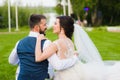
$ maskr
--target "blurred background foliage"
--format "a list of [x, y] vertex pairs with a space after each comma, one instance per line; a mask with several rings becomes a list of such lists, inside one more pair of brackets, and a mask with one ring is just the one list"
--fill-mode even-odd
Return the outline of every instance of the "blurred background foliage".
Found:
[[[70, 15], [76, 20], [81, 20], [79, 21], [87, 20], [88, 24], [88, 25], [95, 26], [107, 25], [112, 26], [120, 25], [120, 0], [71, 0], [72, 10], [73, 8], [73, 13]], [[44, 6], [31, 7], [25, 6], [27, 7], [20, 7], [19, 5], [18, 10], [18, 19], [19, 23], [18, 21], [20, 27], [28, 25], [28, 19], [29, 15], [33, 13], [37, 13], [42, 14], [48, 12], [55, 12], [59, 15], [63, 15], [63, 5], [61, 3], [62, 0], [57, 0], [57, 3], [55, 7], [42, 7]], [[8, 11], [7, 0], [5, 0], [3, 6], [0, 6], [0, 26], [1, 30], [3, 28], [7, 28], [8, 26]], [[15, 6], [11, 6], [10, 9], [11, 7], [11, 26], [14, 27], [15, 27]], [[66, 12], [68, 12], [67, 6], [69, 5], [66, 5]], [[86, 7], [89, 10], [85, 10]]]

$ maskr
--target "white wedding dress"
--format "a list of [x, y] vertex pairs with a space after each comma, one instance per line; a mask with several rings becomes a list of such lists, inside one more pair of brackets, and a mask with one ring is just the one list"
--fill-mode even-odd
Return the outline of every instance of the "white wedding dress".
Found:
[[[92, 42], [91, 41], [89, 45], [89, 41], [89, 40], [87, 39], [89, 38], [86, 33], [83, 32], [83, 34], [81, 36], [75, 33], [74, 38], [75, 36], [74, 40], [75, 38], [75, 44], [78, 51], [80, 60], [73, 66], [69, 68], [64, 70], [56, 71], [55, 75], [54, 80], [120, 80], [120, 65], [119, 61], [118, 63], [105, 65], [102, 60], [101, 57], [96, 48]], [[61, 59], [61, 53], [67, 58], [69, 58], [73, 56], [75, 52], [74, 51], [74, 46], [71, 40], [67, 38], [65, 39], [60, 39], [54, 42], [57, 46], [58, 47], [58, 51], [57, 54], [60, 59]], [[83, 39], [84, 39], [84, 40], [77, 39], [79, 37], [80, 39], [83, 35], [84, 34], [85, 34]], [[85, 44], [85, 43], [83, 42], [85, 41], [87, 45], [86, 47]], [[85, 40], [85, 37], [86, 36], [87, 38], [86, 38], [88, 41]], [[81, 28], [77, 29], [79, 32], [80, 30], [78, 29], [82, 29]], [[89, 48], [91, 49], [87, 49], [87, 47]], [[78, 32], [76, 30], [74, 31]], [[82, 41], [82, 43], [80, 42]], [[64, 49], [63, 47], [64, 45]], [[94, 48], [91, 48], [92, 47]]]

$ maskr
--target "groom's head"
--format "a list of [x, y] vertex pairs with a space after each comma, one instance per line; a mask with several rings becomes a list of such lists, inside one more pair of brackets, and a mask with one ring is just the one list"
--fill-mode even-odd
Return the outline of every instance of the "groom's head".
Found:
[[32, 14], [29, 19], [29, 24], [31, 31], [38, 32], [42, 34], [44, 34], [46, 29], [47, 29], [46, 21], [46, 17], [44, 15], [36, 14]]

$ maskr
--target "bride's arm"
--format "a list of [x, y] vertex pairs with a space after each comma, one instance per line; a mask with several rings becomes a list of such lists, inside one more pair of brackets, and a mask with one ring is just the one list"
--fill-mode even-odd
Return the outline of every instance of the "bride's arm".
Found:
[[70, 57], [72, 58], [62, 59], [63, 60], [59, 59], [59, 57], [55, 54], [52, 55], [52, 56], [48, 58], [48, 60], [53, 67], [53, 68], [57, 70], [61, 70], [66, 69], [72, 66], [78, 61], [78, 57], [76, 56]]
[[[61, 70], [66, 69], [72, 66], [78, 61], [78, 57], [76, 55], [70, 58], [64, 59], [61, 60], [57, 55], [55, 52], [53, 55], [48, 58], [49, 63], [51, 64], [53, 68], [57, 70]], [[52, 42], [50, 40], [46, 40], [44, 44], [43, 50], [45, 50]]]
[[36, 43], [35, 54], [35, 58], [36, 62], [38, 62], [42, 61], [46, 59], [52, 55], [57, 51], [57, 46], [53, 43], [51, 43], [47, 48], [46, 47], [42, 53], [41, 48], [40, 44], [41, 46], [41, 41], [43, 38], [42, 34], [41, 36], [40, 34], [37, 38]]
[[[37, 39], [36, 46], [36, 52], [35, 50], [36, 57], [36, 61], [41, 61], [47, 58], [48, 58], [48, 60], [53, 67], [53, 68], [57, 70], [61, 70], [66, 69], [72, 66], [78, 61], [78, 57], [76, 55], [70, 58], [66, 59], [64, 59], [60, 60], [58, 56], [56, 54], [57, 48], [56, 50], [57, 46], [55, 49], [52, 45], [53, 44], [54, 45], [56, 45], [50, 42], [52, 41], [47, 40], [44, 44], [44, 52], [42, 53], [40, 49], [41, 49], [40, 42], [40, 38], [38, 41]], [[53, 51], [50, 50], [53, 49]]]
[[56, 70], [62, 70], [68, 68], [72, 66], [78, 61], [78, 57], [76, 55], [70, 58], [66, 59], [64, 59], [60, 60], [58, 56], [56, 55], [57, 47], [55, 43], [48, 42], [47, 46], [44, 48], [43, 53], [42, 53], [41, 48], [40, 44], [41, 46], [41, 40], [39, 36], [37, 39], [35, 51], [35, 58], [36, 62], [39, 62], [44, 60], [48, 58], [48, 60], [51, 64]]

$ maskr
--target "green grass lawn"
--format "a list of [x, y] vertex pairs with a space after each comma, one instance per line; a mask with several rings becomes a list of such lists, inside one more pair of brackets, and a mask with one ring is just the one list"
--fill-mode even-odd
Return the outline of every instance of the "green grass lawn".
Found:
[[[16, 42], [20, 39], [21, 39], [27, 35], [28, 35], [28, 31], [30, 30], [24, 30], [22, 33], [22, 31], [10, 33], [2, 32], [0, 29], [0, 80], [14, 80], [15, 73], [16, 69], [16, 66], [10, 65], [8, 62], [8, 57], [11, 51], [15, 45]], [[115, 33], [103, 31], [91, 31], [93, 32], [88, 32], [88, 33], [94, 42], [101, 54], [103, 59], [106, 60], [120, 60], [120, 33]], [[51, 30], [48, 30], [47, 33], [47, 35], [45, 36], [49, 37], [47, 38], [52, 40], [52, 41], [56, 39], [57, 37], [54, 33], [53, 35]]]
[[103, 31], [102, 32], [100, 31], [95, 31], [91, 32], [88, 32], [89, 35], [92, 39], [98, 49], [101, 54], [102, 58], [105, 60], [120, 60], [120, 33], [107, 32]]

